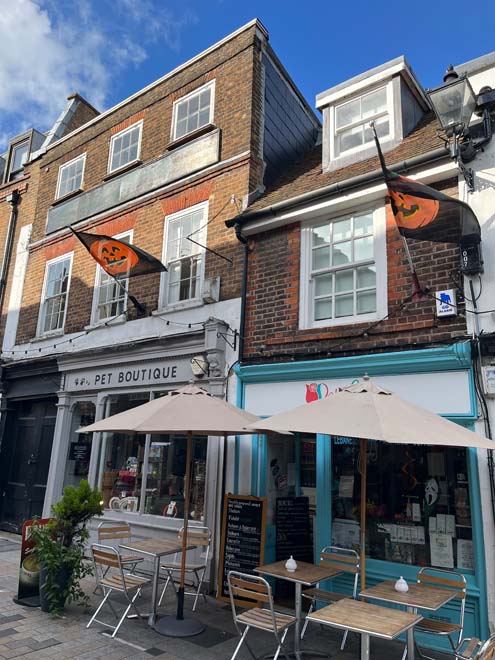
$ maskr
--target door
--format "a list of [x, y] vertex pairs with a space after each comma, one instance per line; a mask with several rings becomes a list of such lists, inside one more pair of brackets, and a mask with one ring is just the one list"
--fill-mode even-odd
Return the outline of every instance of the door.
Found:
[[57, 409], [54, 401], [24, 401], [16, 404], [14, 410], [9, 411], [9, 417], [6, 424], [1, 461], [5, 467], [1, 516], [0, 517], [0, 528], [10, 531], [20, 532], [24, 521], [35, 516], [41, 516], [43, 507], [50, 460]]

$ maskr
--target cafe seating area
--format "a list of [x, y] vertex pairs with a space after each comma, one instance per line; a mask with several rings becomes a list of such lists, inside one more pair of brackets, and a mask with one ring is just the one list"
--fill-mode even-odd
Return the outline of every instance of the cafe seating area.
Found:
[[[256, 567], [251, 574], [228, 570], [227, 577], [230, 607], [212, 597], [208, 597], [203, 589], [211, 542], [211, 531], [204, 527], [190, 527], [184, 540], [182, 528], [175, 539], [133, 539], [131, 527], [125, 523], [101, 524], [98, 529], [98, 542], [90, 546], [97, 588], [92, 594], [96, 607], [86, 627], [100, 625], [111, 630], [111, 637], [128, 635], [131, 628], [158, 637], [155, 624], [164, 613], [174, 616], [174, 608], [177, 598], [177, 576], [181, 566], [181, 550], [185, 541], [187, 551], [185, 561], [186, 572], [194, 578], [184, 612], [186, 618], [198, 608], [197, 616], [202, 620], [206, 631], [210, 626], [229, 641], [229, 650], [217, 658], [242, 658], [244, 652], [257, 659], [257, 641], [264, 639], [265, 649], [269, 647], [269, 635], [273, 637], [274, 657], [323, 657], [372, 659], [389, 655], [376, 656], [376, 649], [390, 649], [390, 657], [415, 658], [450, 658], [457, 660], [488, 660], [495, 657], [495, 640], [463, 639], [463, 629], [466, 587], [465, 577], [455, 572], [434, 568], [420, 568], [416, 582], [405, 585], [397, 576], [364, 589], [359, 588], [361, 573], [358, 553], [331, 546], [322, 549], [318, 565], [307, 562], [281, 561]], [[453, 650], [443, 655], [419, 648], [416, 633], [447, 636]], [[291, 582], [295, 587], [294, 604], [277, 602], [276, 593], [278, 580]], [[433, 614], [448, 602], [458, 602], [458, 622], [446, 623]], [[146, 559], [152, 562], [153, 571], [145, 576], [140, 567]], [[347, 575], [346, 589], [335, 588], [335, 579]], [[189, 553], [198, 549], [201, 560], [193, 562]], [[190, 640], [198, 642], [205, 633], [201, 633]], [[332, 639], [333, 652], [329, 652], [328, 639]], [[203, 598], [201, 607], [197, 608], [199, 595]], [[105, 608], [110, 619], [102, 618]], [[161, 637], [165, 643], [171, 638]]]

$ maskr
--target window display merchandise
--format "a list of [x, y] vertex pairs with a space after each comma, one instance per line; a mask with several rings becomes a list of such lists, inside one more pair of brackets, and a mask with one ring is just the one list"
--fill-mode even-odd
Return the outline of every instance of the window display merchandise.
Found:
[[[472, 528], [466, 450], [460, 449], [395, 445], [369, 441], [367, 453], [366, 553], [371, 558], [420, 566], [430, 565], [448, 569], [459, 569], [464, 572], [473, 570]], [[332, 491], [332, 544], [356, 549], [359, 544], [360, 494], [360, 456], [358, 443], [350, 439], [335, 438], [333, 442], [332, 464], [333, 468]]]

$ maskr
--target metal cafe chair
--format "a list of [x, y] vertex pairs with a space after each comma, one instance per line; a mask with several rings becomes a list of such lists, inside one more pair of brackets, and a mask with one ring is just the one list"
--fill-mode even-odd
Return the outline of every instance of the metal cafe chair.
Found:
[[[422, 584], [440, 587], [456, 592], [455, 599], [460, 599], [460, 604], [458, 622], [454, 623], [442, 621], [435, 619], [424, 618], [415, 627], [415, 632], [434, 635], [446, 636], [450, 643], [454, 654], [459, 646], [463, 636], [467, 584], [464, 576], [458, 572], [431, 567], [423, 567], [418, 571], [417, 582]], [[425, 654], [421, 653], [423, 657], [429, 658]]]
[[[246, 640], [248, 632], [252, 628], [270, 632], [274, 635], [278, 645], [273, 660], [277, 660], [281, 651], [287, 660], [289, 660], [289, 655], [284, 645], [284, 641], [290, 626], [294, 624], [296, 620], [294, 616], [280, 613], [274, 610], [272, 591], [268, 582], [263, 577], [231, 571], [227, 574], [229, 592], [235, 627], [240, 637], [240, 640], [230, 660], [235, 659], [243, 643], [245, 642], [251, 656], [256, 660], [256, 656]], [[254, 601], [257, 606], [238, 613], [235, 600], [236, 597], [244, 600], [246, 599]], [[246, 626], [242, 632], [241, 626]]]
[[455, 651], [455, 660], [495, 660], [495, 633], [493, 633], [487, 641], [483, 642], [476, 638], [467, 638], [462, 640]]
[[[330, 567], [341, 573], [347, 573], [353, 576], [353, 581], [352, 598], [356, 599], [358, 588], [358, 581], [360, 569], [360, 562], [358, 553], [351, 549], [347, 549], [335, 546], [325, 546], [321, 552], [320, 557], [320, 566]], [[317, 601], [322, 601], [326, 603], [336, 602], [349, 597], [349, 595], [322, 589], [317, 584], [317, 587], [303, 591], [302, 596], [311, 601], [308, 612], [308, 616], [315, 609]], [[340, 648], [343, 651], [347, 640], [348, 630], [345, 629]], [[306, 619], [301, 634], [301, 638], [303, 638], [310, 620]]]
[[[151, 581], [147, 578], [141, 577], [124, 572], [122, 560], [119, 551], [112, 547], [98, 544], [94, 544], [90, 547], [95, 570], [97, 585], [102, 590], [103, 599], [85, 628], [89, 628], [94, 621], [112, 629], [112, 638], [116, 636], [131, 607], [135, 610], [139, 620], [141, 616], [135, 602], [140, 594], [142, 587]], [[124, 595], [128, 604], [120, 619], [109, 599], [114, 591]], [[109, 606], [118, 621], [117, 625], [113, 626], [96, 618], [105, 604]]]
[[[208, 563], [211, 543], [211, 533], [209, 528], [205, 526], [194, 527], [189, 527], [187, 533], [187, 542], [202, 549], [202, 556], [200, 561], [196, 562], [186, 562], [185, 568], [186, 578], [189, 577], [191, 581], [189, 585], [194, 591], [185, 591], [185, 595], [190, 595], [195, 596], [192, 611], [196, 610], [197, 603], [201, 592]], [[170, 583], [175, 587], [174, 578], [178, 577], [181, 569], [180, 554], [175, 555], [173, 562], [161, 565], [161, 568], [167, 572], [167, 578], [157, 606], [160, 606], [164, 595], [167, 588]], [[182, 527], [177, 538], [182, 542], [183, 531]], [[202, 594], [205, 601], [206, 603], [206, 595]]]

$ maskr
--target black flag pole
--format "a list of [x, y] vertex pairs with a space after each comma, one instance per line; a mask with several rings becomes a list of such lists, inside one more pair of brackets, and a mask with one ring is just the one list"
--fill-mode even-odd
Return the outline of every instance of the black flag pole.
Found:
[[[412, 278], [412, 289], [411, 300], [414, 302], [422, 301], [426, 298], [425, 291], [421, 286], [414, 265], [406, 237], [402, 233], [401, 235]], [[388, 183], [389, 176], [382, 151], [378, 136], [376, 131], [375, 122], [370, 122], [370, 126], [373, 132], [375, 142], [382, 171], [386, 184]]]

